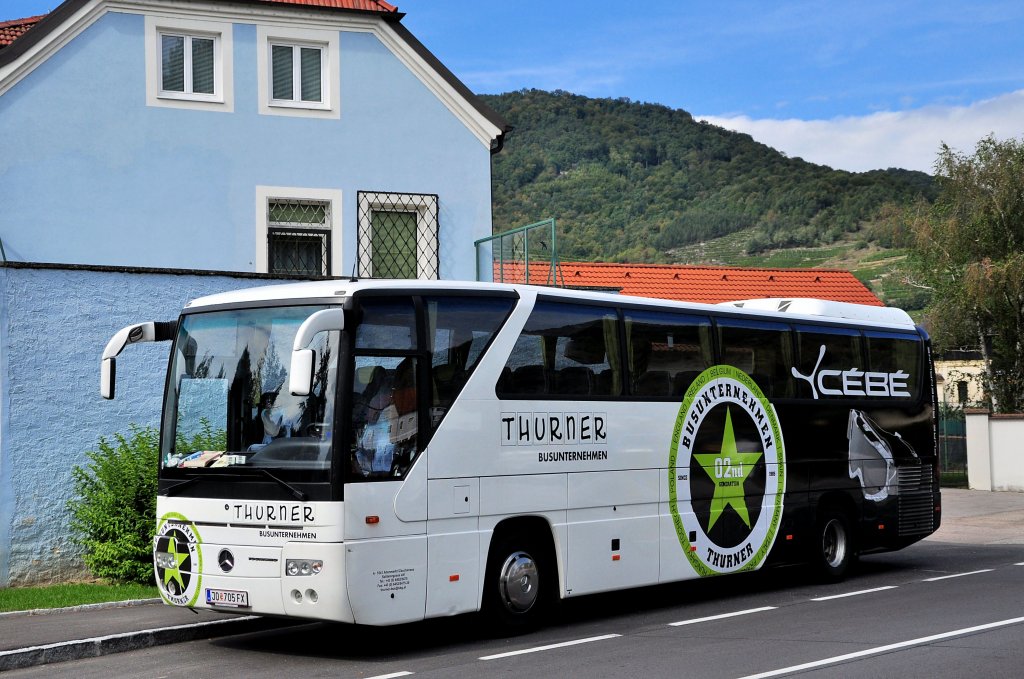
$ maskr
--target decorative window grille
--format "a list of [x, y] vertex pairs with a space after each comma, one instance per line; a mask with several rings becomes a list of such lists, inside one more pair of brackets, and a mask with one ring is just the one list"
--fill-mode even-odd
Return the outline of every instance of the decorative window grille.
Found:
[[330, 231], [331, 205], [329, 201], [313, 201], [276, 199], [268, 201], [268, 271], [275, 274], [325, 276], [331, 274], [331, 235]]
[[358, 271], [360, 277], [383, 278], [408, 278], [439, 279], [438, 196], [431, 194], [412, 194], [389, 192], [358, 192]]

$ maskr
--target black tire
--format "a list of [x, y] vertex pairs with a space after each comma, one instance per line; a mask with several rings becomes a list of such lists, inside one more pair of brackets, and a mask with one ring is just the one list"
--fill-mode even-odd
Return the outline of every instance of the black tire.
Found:
[[837, 582], [843, 580], [856, 560], [856, 546], [851, 522], [845, 513], [832, 509], [826, 509], [819, 515], [813, 548], [813, 563], [820, 578], [827, 582]]
[[552, 561], [543, 545], [522, 535], [508, 534], [497, 536], [490, 549], [485, 576], [483, 605], [482, 610], [492, 630], [498, 634], [519, 633], [535, 629], [548, 613], [555, 585], [555, 575]]

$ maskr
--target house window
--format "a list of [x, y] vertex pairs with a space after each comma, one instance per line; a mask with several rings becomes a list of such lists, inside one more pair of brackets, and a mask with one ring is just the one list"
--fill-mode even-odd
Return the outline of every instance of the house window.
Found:
[[331, 204], [326, 201], [272, 200], [268, 202], [268, 271], [275, 274], [325, 276], [331, 272], [330, 254], [331, 250], [330, 215]]
[[260, 114], [270, 115], [340, 118], [339, 82], [340, 78], [339, 35], [337, 31], [265, 25], [257, 25], [258, 52], [257, 59]]
[[288, 105], [292, 103], [311, 104], [323, 104], [323, 47], [310, 46], [271, 44], [271, 79], [272, 105]]
[[437, 195], [384, 192], [358, 192], [358, 267], [360, 276], [375, 278], [408, 278], [439, 279], [438, 212], [438, 199]]
[[186, 108], [229, 112], [233, 110], [232, 56], [232, 27], [231, 23], [200, 21], [182, 18], [170, 18], [146, 16], [146, 72], [147, 104], [151, 106]]
[[209, 97], [217, 94], [217, 72], [216, 65], [219, 42], [217, 36], [201, 36], [160, 33], [161, 51], [160, 57], [161, 65], [161, 96], [185, 96]]
[[335, 268], [340, 266], [342, 251], [340, 208], [342, 199], [341, 191], [326, 189], [310, 189], [283, 187], [257, 186], [256, 191], [256, 271], [286, 276], [329, 276], [335, 274]]

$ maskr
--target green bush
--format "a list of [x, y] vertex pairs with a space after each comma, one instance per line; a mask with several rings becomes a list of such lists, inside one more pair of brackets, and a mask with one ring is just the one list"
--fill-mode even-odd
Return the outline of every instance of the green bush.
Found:
[[72, 473], [76, 496], [67, 504], [72, 516], [71, 524], [75, 541], [85, 548], [85, 563], [94, 576], [120, 582], [153, 583], [152, 540], [155, 530], [155, 508], [157, 492], [157, 471], [159, 451], [159, 436], [156, 428], [131, 425], [129, 435], [115, 434], [112, 441], [101, 436], [96, 450], [86, 452], [89, 462], [85, 467], [75, 466]]

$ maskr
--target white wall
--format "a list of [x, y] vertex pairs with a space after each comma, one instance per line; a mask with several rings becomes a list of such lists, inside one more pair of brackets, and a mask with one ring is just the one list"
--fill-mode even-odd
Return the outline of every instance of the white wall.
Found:
[[983, 410], [968, 410], [966, 414], [966, 425], [968, 468], [968, 484], [971, 489], [1024, 492], [1024, 414], [992, 415]]

